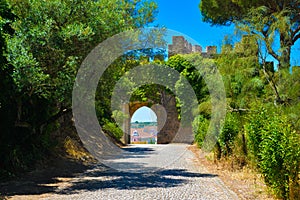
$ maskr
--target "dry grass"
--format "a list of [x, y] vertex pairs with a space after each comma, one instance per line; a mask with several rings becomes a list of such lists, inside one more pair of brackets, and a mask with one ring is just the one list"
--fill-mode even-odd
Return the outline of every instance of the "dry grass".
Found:
[[136, 142], [131, 142], [131, 144], [147, 144], [147, 141], [134, 141]]
[[242, 199], [249, 200], [275, 200], [276, 198], [272, 195], [270, 193], [267, 187], [264, 183], [262, 176], [254, 170], [249, 167], [245, 166], [241, 167], [242, 160], [235, 158], [222, 159], [218, 161], [214, 157], [214, 153], [207, 154], [203, 152], [195, 145], [190, 147], [190, 150], [194, 152], [198, 159], [197, 164], [205, 168], [210, 172], [208, 173], [217, 174], [222, 181], [233, 191]]
[[64, 145], [65, 151], [69, 157], [73, 159], [78, 160], [85, 162], [89, 162], [94, 161], [94, 159], [87, 150], [83, 148], [83, 147], [79, 142], [74, 139], [73, 139], [68, 136], [65, 138]]

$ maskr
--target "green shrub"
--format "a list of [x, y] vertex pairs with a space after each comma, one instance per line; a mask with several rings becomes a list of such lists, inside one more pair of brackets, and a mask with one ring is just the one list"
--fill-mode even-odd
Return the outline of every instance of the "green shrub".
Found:
[[235, 113], [228, 113], [226, 116], [224, 125], [222, 130], [218, 138], [218, 142], [219, 142], [222, 154], [226, 156], [231, 154], [232, 152], [232, 146], [235, 139], [239, 131], [239, 121]]
[[300, 148], [299, 135], [293, 129], [288, 121], [285, 117], [275, 115], [265, 126], [265, 129], [261, 131], [262, 139], [260, 146], [261, 152], [259, 153], [261, 160], [259, 166], [264, 176], [266, 182], [273, 190], [278, 197], [286, 199], [294, 199], [299, 191], [299, 182], [300, 152]]
[[193, 122], [193, 131], [195, 135], [195, 141], [199, 147], [202, 147], [202, 145], [204, 141], [208, 128], [209, 124], [209, 120], [208, 120], [202, 116], [204, 115], [198, 115]]
[[269, 123], [270, 118], [270, 114], [268, 112], [265, 108], [259, 108], [260, 112], [252, 114], [249, 118], [249, 122], [245, 125], [245, 129], [244, 127], [247, 143], [247, 150], [249, 159], [251, 162], [253, 166], [257, 166], [260, 160], [261, 160], [259, 152], [260, 152], [260, 145], [262, 141], [262, 130], [264, 130], [266, 124]]
[[261, 172], [267, 185], [272, 188], [274, 192], [279, 198], [288, 199], [296, 199], [300, 195], [299, 184], [300, 160], [300, 136], [292, 126], [287, 117], [280, 115], [273, 111], [263, 108], [260, 112], [251, 116], [249, 121], [245, 126], [245, 131], [247, 138], [247, 144], [249, 156]]
[[118, 139], [120, 140], [123, 135], [123, 132], [115, 123], [111, 122], [106, 122], [104, 126], [103, 125], [103, 130], [106, 131], [107, 131], [112, 134]]
[[[239, 121], [235, 115], [236, 114], [230, 113], [228, 114], [227, 114], [224, 126], [218, 138], [217, 145], [218, 151], [222, 152], [223, 155], [227, 155], [231, 153], [232, 150], [231, 146], [233, 145], [233, 142], [239, 131]], [[193, 131], [195, 134], [195, 140], [198, 146], [202, 148], [209, 126], [210, 120], [206, 119], [203, 115], [198, 115], [193, 122]]]

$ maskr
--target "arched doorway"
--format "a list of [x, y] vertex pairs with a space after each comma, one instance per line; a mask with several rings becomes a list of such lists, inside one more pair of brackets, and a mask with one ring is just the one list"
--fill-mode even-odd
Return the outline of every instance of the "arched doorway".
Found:
[[157, 123], [157, 116], [155, 112], [150, 108], [146, 106], [142, 106], [135, 111], [131, 118], [130, 125], [130, 138], [131, 144], [157, 144], [157, 136], [158, 132]]
[[157, 128], [158, 126], [157, 135], [157, 144], [167, 144], [172, 142], [179, 128], [179, 124], [180, 122], [178, 118], [178, 112], [176, 106], [176, 100], [174, 96], [170, 95], [166, 95], [166, 101], [164, 101], [160, 104], [155, 104], [155, 103], [151, 101], [147, 102], [130, 102], [129, 104], [125, 105], [124, 110], [130, 117], [125, 124], [127, 125], [124, 129], [127, 134], [126, 134], [124, 138], [125, 144], [130, 144], [130, 134], [131, 136], [130, 124], [133, 114], [140, 108], [145, 106], [152, 110], [156, 115], [157, 117]]

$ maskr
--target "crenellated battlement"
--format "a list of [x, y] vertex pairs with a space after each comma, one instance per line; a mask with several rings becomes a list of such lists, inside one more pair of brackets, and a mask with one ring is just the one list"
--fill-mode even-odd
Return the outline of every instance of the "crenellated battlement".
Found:
[[168, 47], [168, 57], [170, 57], [177, 54], [182, 54], [199, 53], [204, 57], [210, 57], [213, 55], [217, 54], [217, 47], [215, 46], [207, 46], [206, 49], [205, 53], [200, 45], [193, 45], [186, 40], [183, 36], [173, 36], [172, 39], [172, 44], [169, 44]]

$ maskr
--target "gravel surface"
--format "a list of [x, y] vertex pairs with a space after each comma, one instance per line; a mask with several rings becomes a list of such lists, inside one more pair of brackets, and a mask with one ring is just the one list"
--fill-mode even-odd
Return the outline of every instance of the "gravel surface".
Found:
[[127, 147], [122, 155], [106, 157], [104, 161], [109, 167], [99, 164], [77, 177], [72, 179], [66, 186], [58, 188], [55, 194], [43, 199], [53, 200], [54, 199], [83, 199], [92, 200], [96, 199], [121, 200], [125, 199], [148, 200], [171, 200], [210, 199], [208, 200], [218, 199], [227, 200], [238, 199], [237, 195], [227, 188], [219, 178], [215, 174], [210, 174], [202, 167], [196, 165], [195, 160], [195, 155], [187, 149], [189, 145], [179, 144], [172, 144], [168, 145], [136, 145]]

